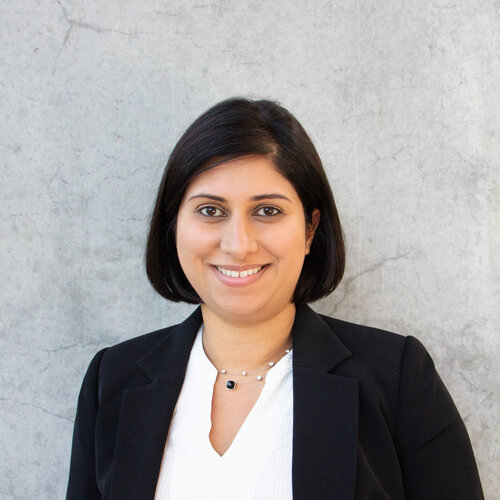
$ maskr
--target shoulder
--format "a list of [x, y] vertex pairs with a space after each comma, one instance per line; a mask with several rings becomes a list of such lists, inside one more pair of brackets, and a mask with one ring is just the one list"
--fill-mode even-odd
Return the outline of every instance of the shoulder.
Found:
[[405, 335], [369, 326], [357, 324], [324, 315], [320, 315], [333, 333], [351, 353], [335, 370], [337, 374], [359, 380], [361, 393], [375, 395], [378, 401], [384, 401], [393, 409], [402, 403], [412, 406], [410, 400], [417, 394], [428, 392], [432, 393], [436, 386], [441, 383], [432, 358], [421, 341], [411, 335]]
[[177, 325], [173, 325], [168, 327], [163, 328], [137, 336], [113, 345], [107, 348], [104, 357], [108, 363], [112, 361], [121, 363], [134, 362], [141, 357], [149, 352], [160, 344]]
[[395, 363], [398, 367], [411, 365], [421, 372], [425, 371], [434, 370], [434, 364], [431, 357], [426, 348], [420, 340], [412, 335], [406, 335], [374, 327], [354, 323], [321, 314], [319, 316], [326, 322], [332, 331], [351, 352], [354, 358], [362, 359], [369, 363], [379, 364], [380, 361]]
[[97, 353], [91, 363], [89, 370], [93, 370], [97, 375], [99, 381], [100, 393], [108, 393], [116, 390], [143, 384], [149, 382], [149, 378], [147, 376], [137, 363], [140, 359], [159, 348], [178, 325], [173, 325], [168, 327], [153, 331], [127, 340], [105, 348]]
[[358, 361], [377, 369], [390, 367], [398, 376], [404, 368], [416, 377], [432, 373], [435, 369], [434, 363], [424, 344], [417, 338], [411, 334], [406, 335], [374, 327], [354, 323], [320, 314], [318, 315], [326, 322], [330, 329], [352, 354], [352, 361]]
[[332, 332], [350, 352], [351, 356], [344, 361], [345, 367], [341, 367], [354, 375], [359, 374], [367, 377], [384, 378], [386, 382], [393, 381], [398, 378], [406, 344], [414, 342], [421, 346], [420, 342], [413, 337], [374, 327], [354, 323], [320, 314], [320, 316]]
[[101, 387], [108, 387], [111, 391], [120, 387], [126, 388], [150, 382], [152, 378], [174, 371], [182, 371], [186, 358], [189, 353], [192, 342], [201, 322], [201, 312], [199, 306], [183, 322], [144, 334], [119, 343], [100, 351], [92, 363], [99, 365], [93, 369], [97, 370]]
[[427, 364], [432, 361], [426, 348], [420, 340], [411, 334], [396, 333], [391, 331], [365, 325], [358, 324], [335, 318], [326, 315], [318, 314], [327, 324], [332, 331], [347, 348], [351, 351], [354, 356], [364, 358], [368, 360], [376, 361], [382, 359], [386, 360], [393, 358], [399, 361], [422, 365], [422, 363]]
[[362, 453], [359, 463], [360, 471], [373, 457], [373, 462], [368, 465], [370, 474], [374, 474], [381, 456], [385, 436], [388, 449], [395, 450], [404, 480], [405, 491], [416, 498], [436, 498], [436, 490], [438, 498], [483, 498], [479, 477], [467, 431], [451, 396], [436, 370], [434, 361], [424, 345], [412, 335], [405, 335], [320, 315], [332, 332], [351, 353], [331, 372], [344, 377], [357, 380], [359, 384], [358, 448]]
[[353, 352], [360, 353], [368, 351], [373, 352], [386, 352], [388, 348], [391, 351], [399, 351], [404, 343], [406, 337], [405, 335], [374, 327], [354, 323], [321, 314], [319, 315], [327, 324], [330, 328], [344, 344], [345, 346]]

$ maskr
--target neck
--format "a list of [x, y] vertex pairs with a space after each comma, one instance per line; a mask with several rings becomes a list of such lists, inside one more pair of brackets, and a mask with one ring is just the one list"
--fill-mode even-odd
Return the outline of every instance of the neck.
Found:
[[245, 370], [251, 371], [260, 369], [270, 361], [278, 361], [285, 353], [285, 349], [290, 349], [292, 345], [291, 336], [291, 331], [295, 315], [295, 305], [291, 304], [274, 316], [258, 323], [250, 323], [232, 322], [218, 316], [202, 303], [201, 309], [204, 323], [203, 346], [207, 356], [216, 368], [231, 371]]

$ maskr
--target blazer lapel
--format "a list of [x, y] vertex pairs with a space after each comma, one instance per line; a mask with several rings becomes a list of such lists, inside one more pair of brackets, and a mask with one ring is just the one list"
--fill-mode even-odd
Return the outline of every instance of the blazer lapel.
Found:
[[298, 309], [292, 331], [293, 339], [293, 377], [294, 399], [293, 444], [292, 479], [294, 500], [317, 500], [331, 497], [345, 500], [354, 498], [357, 452], [358, 396], [358, 381], [328, 373], [351, 354], [320, 316], [307, 306]]
[[116, 447], [113, 462], [113, 475], [111, 487], [111, 498], [136, 500], [141, 499], [153, 499], [167, 436], [173, 413], [184, 379], [188, 360], [195, 337], [202, 320], [200, 307], [183, 322], [176, 326], [155, 349], [139, 359], [137, 363], [149, 377], [152, 383], [128, 389], [123, 392], [116, 441]]
[[[323, 499], [332, 492], [336, 498], [349, 499], [354, 498], [358, 409], [358, 381], [328, 373], [351, 354], [330, 329], [323, 319], [308, 306], [298, 307], [292, 331], [293, 343], [293, 379], [294, 403], [292, 479], [294, 500], [308, 500]], [[172, 329], [155, 349], [136, 361], [152, 382], [123, 391], [114, 459], [111, 498], [130, 499], [153, 499], [166, 440], [172, 417], [183, 383], [192, 346], [202, 319], [201, 308], [197, 308], [185, 321]]]

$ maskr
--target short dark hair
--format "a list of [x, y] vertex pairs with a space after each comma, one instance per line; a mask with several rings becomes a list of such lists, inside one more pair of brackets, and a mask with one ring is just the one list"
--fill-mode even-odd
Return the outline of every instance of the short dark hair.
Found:
[[252, 100], [236, 97], [218, 103], [199, 116], [185, 132], [175, 146], [166, 164], [152, 215], [145, 258], [147, 276], [155, 290], [165, 298], [176, 302], [201, 303], [201, 299], [184, 274], [177, 255], [175, 231], [179, 207], [187, 187], [196, 176], [211, 168], [238, 157], [260, 155], [269, 157], [277, 169], [294, 187], [303, 205], [307, 228], [312, 222], [313, 209], [320, 209], [320, 220], [309, 253], [306, 257], [293, 297], [296, 306], [325, 297], [335, 289], [343, 276], [345, 264], [345, 250], [343, 234], [333, 195], [319, 156], [312, 142], [303, 128], [294, 116], [276, 102], [268, 100]]

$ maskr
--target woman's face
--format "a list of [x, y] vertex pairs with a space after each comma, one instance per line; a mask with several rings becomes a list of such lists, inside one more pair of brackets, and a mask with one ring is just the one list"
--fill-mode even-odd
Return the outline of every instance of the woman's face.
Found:
[[[274, 316], [290, 305], [314, 232], [311, 227], [306, 234], [305, 217], [301, 201], [293, 186], [274, 166], [272, 162], [263, 156], [236, 158], [196, 176], [188, 187], [179, 207], [176, 231], [177, 252], [184, 273], [206, 306], [219, 316], [228, 320], [263, 320]], [[313, 223], [314, 229], [319, 219], [319, 210], [314, 210]]]

